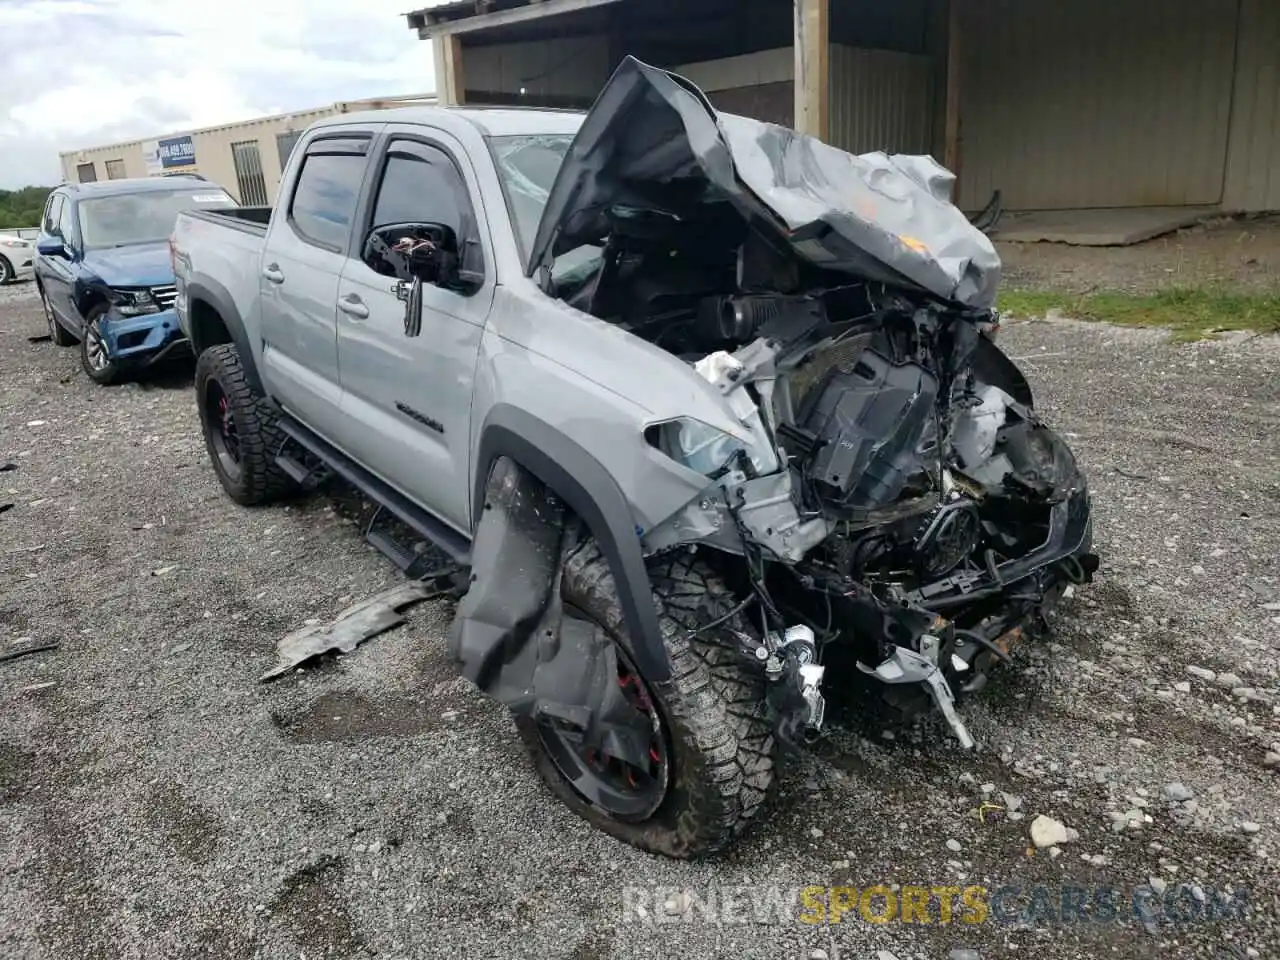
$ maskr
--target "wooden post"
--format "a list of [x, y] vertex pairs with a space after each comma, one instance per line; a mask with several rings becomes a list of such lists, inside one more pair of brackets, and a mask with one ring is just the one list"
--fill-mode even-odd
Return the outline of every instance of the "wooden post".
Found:
[[795, 71], [794, 86], [795, 108], [794, 126], [797, 131], [827, 140], [829, 133], [829, 98], [830, 92], [829, 57], [829, 0], [794, 0], [795, 31], [794, 38]]
[[465, 102], [465, 88], [460, 36], [454, 34], [438, 34], [432, 37], [436, 79], [436, 93], [439, 104], [448, 106], [459, 105]]
[[960, 7], [963, 0], [949, 0], [947, 31], [946, 85], [943, 163], [957, 178], [953, 202], [958, 202], [961, 155], [961, 86], [963, 71], [962, 57], [963, 53]]

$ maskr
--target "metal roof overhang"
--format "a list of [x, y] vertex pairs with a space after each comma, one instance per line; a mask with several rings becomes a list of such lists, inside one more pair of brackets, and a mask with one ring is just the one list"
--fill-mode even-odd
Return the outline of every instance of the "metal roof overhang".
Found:
[[621, 0], [452, 0], [433, 4], [405, 14], [409, 28], [417, 31], [419, 39], [428, 39], [436, 36], [469, 33], [503, 27], [564, 14], [569, 14], [618, 3]]

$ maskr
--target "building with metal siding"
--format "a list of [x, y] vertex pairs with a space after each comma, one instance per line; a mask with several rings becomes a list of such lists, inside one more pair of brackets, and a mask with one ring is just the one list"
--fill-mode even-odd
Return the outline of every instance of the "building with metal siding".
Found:
[[193, 173], [221, 185], [247, 205], [273, 204], [288, 155], [303, 131], [319, 118], [352, 111], [436, 102], [433, 94], [339, 102], [320, 108], [196, 130], [177, 132], [146, 140], [134, 140], [60, 153], [63, 178], [70, 182]]
[[899, 0], [703, 0], [695, 6], [674, 0], [464, 0], [439, 3], [407, 15], [409, 26], [433, 43], [441, 102], [504, 103], [586, 106], [625, 53], [684, 74], [702, 86], [719, 108], [794, 126], [847, 149], [930, 152], [958, 174], [957, 199], [967, 209], [979, 208], [999, 189], [1007, 209], [1053, 211], [1103, 208], [1280, 209], [1280, 0]]

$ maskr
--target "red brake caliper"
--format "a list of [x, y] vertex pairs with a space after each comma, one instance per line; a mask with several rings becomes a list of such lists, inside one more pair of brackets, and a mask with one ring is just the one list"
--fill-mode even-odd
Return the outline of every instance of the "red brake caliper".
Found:
[[[635, 702], [635, 706], [647, 714], [651, 709], [646, 692], [635, 675], [628, 673], [618, 677], [619, 685], [624, 691], [628, 691]], [[624, 774], [629, 785], [633, 788], [638, 788], [638, 782], [630, 765], [624, 765]], [[650, 759], [655, 768], [660, 762], [660, 755], [656, 746], [651, 742], [649, 753]], [[654, 775], [657, 769], [651, 769], [650, 775]]]

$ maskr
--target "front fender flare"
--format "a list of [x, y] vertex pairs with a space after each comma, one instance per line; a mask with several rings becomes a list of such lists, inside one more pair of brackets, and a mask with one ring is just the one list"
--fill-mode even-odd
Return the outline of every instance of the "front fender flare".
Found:
[[479, 517], [489, 474], [498, 457], [508, 456], [557, 494], [590, 529], [613, 573], [632, 646], [631, 655], [646, 680], [659, 684], [670, 679], [670, 663], [659, 625], [658, 613], [632, 510], [617, 482], [599, 461], [576, 442], [546, 422], [518, 408], [500, 403], [491, 410], [482, 429], [475, 465], [472, 516]]

